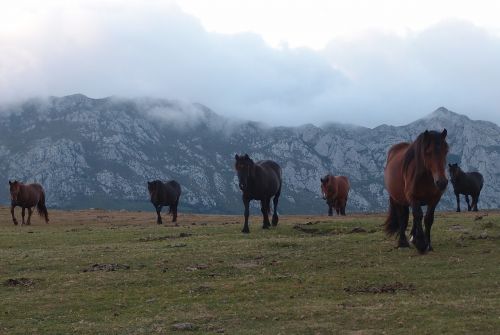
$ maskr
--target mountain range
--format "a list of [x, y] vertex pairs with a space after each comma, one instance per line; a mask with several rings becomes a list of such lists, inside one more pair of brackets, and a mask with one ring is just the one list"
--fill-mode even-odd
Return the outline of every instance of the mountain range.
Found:
[[[17, 104], [5, 105], [0, 108], [0, 181], [4, 181], [5, 189], [0, 194], [0, 203], [9, 204], [8, 180], [18, 180], [41, 183], [46, 189], [48, 206], [54, 208], [72, 208], [153, 209], [148, 200], [146, 181], [156, 179], [175, 179], [183, 186], [179, 210], [203, 213], [242, 213], [243, 207], [233, 166], [235, 153], [248, 153], [254, 160], [271, 159], [279, 163], [283, 170], [284, 183], [279, 208], [280, 213], [326, 213], [327, 207], [320, 195], [320, 178], [329, 173], [348, 176], [352, 183], [346, 212], [384, 211], [387, 207], [388, 199], [383, 183], [383, 173], [387, 151], [390, 146], [401, 141], [410, 141], [426, 129], [440, 130], [447, 128], [450, 147], [448, 161], [459, 164], [465, 171], [479, 171], [484, 175], [485, 185], [478, 204], [480, 208], [500, 208], [500, 127], [494, 123], [474, 120], [441, 107], [425, 117], [403, 126], [380, 125], [375, 129], [334, 123], [320, 127], [308, 124], [298, 127], [272, 127], [264, 124], [230, 119], [217, 114], [204, 105], [171, 100], [147, 98], [130, 99], [113, 97], [96, 99], [77, 94], [63, 97], [33, 98]], [[452, 209], [456, 207], [451, 182], [437, 209]]]

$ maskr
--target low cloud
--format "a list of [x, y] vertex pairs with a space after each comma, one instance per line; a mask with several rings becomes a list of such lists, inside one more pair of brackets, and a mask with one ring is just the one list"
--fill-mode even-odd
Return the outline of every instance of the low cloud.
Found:
[[251, 33], [228, 35], [207, 32], [196, 19], [173, 6], [155, 6], [107, 7], [89, 6], [77, 11], [69, 9], [48, 10], [38, 14], [31, 28], [21, 33], [0, 32], [0, 102], [4, 102], [36, 96], [82, 93], [96, 98], [114, 95], [128, 97], [147, 96], [203, 103], [218, 113], [235, 118], [254, 120], [276, 125], [296, 125], [306, 123], [342, 122], [373, 126], [383, 123], [400, 124], [414, 120], [443, 105], [453, 110], [470, 116], [500, 122], [498, 88], [500, 84], [500, 38], [466, 22], [448, 22], [403, 37], [373, 33], [347, 41], [334, 40], [322, 51], [289, 48], [275, 49], [267, 45], [260, 36]]

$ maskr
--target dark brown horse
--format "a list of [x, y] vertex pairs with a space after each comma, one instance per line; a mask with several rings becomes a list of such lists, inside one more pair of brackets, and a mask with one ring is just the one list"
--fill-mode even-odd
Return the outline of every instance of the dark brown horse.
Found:
[[[22, 209], [22, 224], [31, 225], [32, 208], [36, 206], [40, 216], [44, 218], [45, 222], [49, 223], [48, 212], [45, 203], [45, 193], [41, 185], [36, 183], [26, 185], [17, 181], [11, 182], [9, 180], [11, 200], [11, 213], [14, 225], [18, 224], [14, 214], [14, 210], [16, 206], [20, 206]], [[28, 209], [28, 218], [25, 223], [25, 210]]]
[[148, 190], [150, 195], [150, 199], [155, 208], [157, 215], [157, 224], [162, 224], [161, 214], [161, 210], [163, 206], [169, 206], [169, 214], [173, 215], [172, 222], [177, 222], [177, 210], [181, 193], [181, 188], [179, 183], [174, 180], [168, 181], [164, 183], [159, 180], [155, 180], [151, 182], [148, 181]]
[[[446, 141], [447, 132], [445, 128], [443, 132], [427, 131], [421, 133], [413, 143], [399, 143], [390, 148], [387, 157], [387, 162], [384, 173], [385, 184], [390, 197], [389, 215], [385, 223], [385, 230], [388, 235], [399, 233], [398, 247], [409, 247], [405, 233], [408, 223], [410, 206], [412, 208], [413, 222], [411, 233], [411, 240], [421, 254], [432, 249], [430, 232], [434, 219], [434, 211], [444, 192], [448, 182], [445, 172], [446, 158], [448, 150], [448, 145]], [[426, 204], [427, 210], [424, 218], [422, 208]], [[424, 219], [425, 227], [425, 235], [422, 226], [422, 219]]]
[[273, 196], [273, 204], [274, 212], [272, 218], [272, 225], [276, 226], [279, 220], [277, 210], [278, 202], [281, 191], [282, 181], [282, 175], [280, 166], [276, 162], [268, 160], [255, 162], [246, 154], [242, 156], [235, 154], [235, 167], [239, 182], [239, 186], [243, 193], [242, 199], [245, 207], [244, 217], [245, 221], [242, 233], [249, 233], [248, 219], [249, 217], [249, 204], [251, 200], [261, 200], [261, 210], [263, 217], [263, 229], [268, 229], [270, 225], [268, 216], [270, 212], [270, 201]]
[[[468, 211], [478, 211], [477, 205], [479, 198], [480, 193], [482, 189], [484, 183], [484, 179], [482, 175], [478, 172], [463, 172], [456, 162], [455, 164], [449, 164], [449, 173], [450, 177], [456, 197], [457, 205], [456, 211], [460, 213], [460, 202], [459, 195], [464, 193], [468, 209]], [[472, 199], [472, 205], [470, 204], [468, 195], [471, 195]]]
[[329, 174], [322, 178], [321, 179], [321, 190], [323, 195], [323, 199], [325, 199], [329, 207], [328, 214], [330, 216], [334, 215], [333, 214], [332, 208], [335, 208], [337, 214], [345, 215], [345, 209], [347, 202], [348, 194], [350, 187], [348, 178], [345, 176], [334, 176]]

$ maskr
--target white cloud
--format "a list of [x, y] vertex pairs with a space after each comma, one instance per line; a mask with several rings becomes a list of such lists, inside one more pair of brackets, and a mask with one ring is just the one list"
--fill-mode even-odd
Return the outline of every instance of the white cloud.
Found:
[[46, 7], [41, 6], [34, 10], [22, 10], [15, 13], [18, 20], [5, 20], [0, 26], [0, 102], [38, 95], [60, 95], [83, 93], [93, 97], [116, 96], [151, 96], [200, 102], [225, 115], [283, 125], [337, 121], [372, 126], [382, 123], [404, 123], [422, 116], [443, 105], [472, 117], [500, 121], [498, 89], [500, 83], [499, 38], [469, 23], [457, 21], [436, 25], [426, 30], [403, 35], [371, 33], [348, 39], [333, 39], [324, 50], [317, 51], [305, 48], [271, 48], [260, 35], [252, 33], [224, 34], [207, 32], [198, 19], [183, 12], [178, 7], [154, 1], [148, 5], [133, 1], [126, 5], [109, 1], [103, 6], [91, 1], [78, 6], [68, 2], [52, 1]]

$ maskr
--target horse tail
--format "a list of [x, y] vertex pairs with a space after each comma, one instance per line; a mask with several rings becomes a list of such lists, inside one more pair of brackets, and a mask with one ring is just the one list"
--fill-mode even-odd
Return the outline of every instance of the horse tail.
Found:
[[389, 208], [388, 217], [387, 217], [384, 225], [384, 229], [387, 235], [391, 236], [398, 232], [400, 227], [400, 223], [398, 217], [398, 210], [397, 206], [394, 202], [391, 197], [389, 203]]
[[46, 223], [50, 222], [49, 221], [48, 213], [47, 209], [45, 205], [45, 194], [42, 190], [39, 201], [37, 205], [37, 210], [39, 215], [45, 219]]

